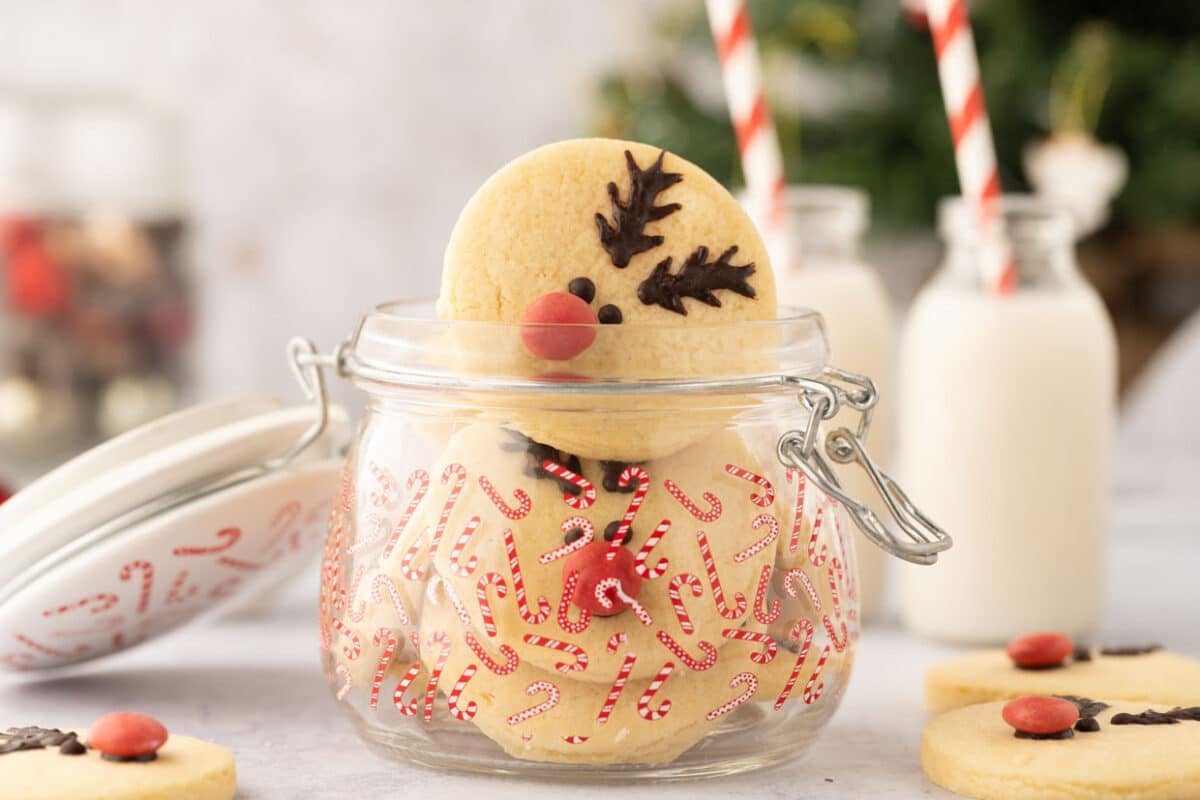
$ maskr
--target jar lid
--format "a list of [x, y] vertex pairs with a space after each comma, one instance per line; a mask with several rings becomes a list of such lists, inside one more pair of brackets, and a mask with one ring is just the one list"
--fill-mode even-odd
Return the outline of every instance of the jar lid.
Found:
[[222, 401], [179, 412], [127, 433], [66, 463], [0, 507], [0, 667], [19, 670], [51, 668], [108, 655], [169, 631], [259, 591], [305, 564], [317, 550], [338, 483], [339, 447], [349, 428], [344, 411], [328, 406], [320, 371], [311, 370], [303, 380], [313, 404], [288, 407], [271, 398], [251, 397]]

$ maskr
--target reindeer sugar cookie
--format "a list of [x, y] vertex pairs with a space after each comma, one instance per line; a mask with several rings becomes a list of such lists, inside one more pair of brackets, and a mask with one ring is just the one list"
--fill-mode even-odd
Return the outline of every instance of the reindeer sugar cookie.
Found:
[[[675, 155], [640, 143], [590, 138], [550, 144], [518, 158], [491, 177], [465, 206], [447, 247], [438, 313], [444, 319], [522, 324], [520, 341], [497, 341], [498, 331], [485, 325], [456, 329], [458, 366], [469, 372], [529, 377], [639, 380], [737, 375], [770, 367], [768, 334], [752, 325], [708, 331], [714, 324], [773, 319], [777, 311], [773, 273], [762, 241], [749, 217], [725, 189], [702, 170]], [[570, 399], [540, 397], [513, 424], [530, 437], [584, 458], [639, 460], [665, 455], [703, 438], [725, 418], [719, 413], [703, 414], [689, 398], [627, 399], [599, 410], [593, 397], [572, 406]], [[538, 325], [573, 323], [574, 328], [545, 329]]]
[[[513, 756], [528, 760], [598, 764], [671, 762], [729, 716], [753, 701], [772, 701], [781, 691], [786, 670], [763, 672], [754, 660], [764, 649], [757, 641], [739, 640], [722, 649], [718, 660], [708, 669], [697, 671], [657, 652], [636, 652], [618, 632], [604, 646], [620, 655], [617, 666], [604, 674], [601, 681], [585, 681], [555, 669], [544, 670], [520, 661], [461, 624], [450, 597], [434, 588], [421, 623], [422, 671], [400, 701], [417, 714], [428, 695], [428, 675], [437, 674], [436, 687], [439, 695], [434, 714], [448, 713], [453, 718], [471, 722]], [[654, 662], [649, 679], [631, 679], [632, 665], [643, 659]], [[782, 652], [774, 660], [791, 666], [792, 653]], [[769, 727], [769, 717], [759, 723]]]
[[632, 678], [651, 677], [656, 669], [651, 654], [699, 665], [710, 663], [742, 625], [770, 620], [769, 580], [779, 532], [773, 486], [757, 484], [759, 467], [734, 433], [724, 432], [669, 457], [640, 464], [596, 462], [556, 451], [515, 432], [480, 424], [460, 431], [446, 450], [428, 499], [383, 568], [401, 588], [438, 575], [465, 625], [482, 639], [506, 643], [528, 664], [548, 671], [574, 669], [585, 661], [596, 669], [577, 669], [579, 681], [602, 681], [623, 662], [623, 655], [607, 652], [605, 645], [614, 633], [625, 632], [631, 648], [648, 655], [635, 666]]

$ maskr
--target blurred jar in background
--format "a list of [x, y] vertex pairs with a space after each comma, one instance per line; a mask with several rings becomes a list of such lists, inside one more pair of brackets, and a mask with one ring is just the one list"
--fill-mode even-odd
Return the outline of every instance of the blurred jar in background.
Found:
[[192, 316], [182, 254], [186, 228], [179, 135], [172, 122], [145, 107], [120, 97], [80, 95], [4, 95], [0, 95], [0, 471], [22, 482], [99, 439], [110, 437], [172, 410], [184, 378], [180, 352], [190, 333]]
[[954, 537], [954, 548], [931, 570], [901, 569], [902, 616], [917, 633], [957, 642], [992, 643], [1034, 630], [1058, 630], [1077, 637], [1091, 633], [1100, 618], [1104, 579], [1112, 432], [1115, 425], [1116, 355], [1113, 326], [1097, 293], [1080, 273], [1074, 250], [1074, 229], [1068, 214], [1025, 195], [1003, 199], [1002, 209], [1017, 268], [1018, 288], [1008, 296], [997, 296], [982, 286], [977, 230], [964, 204], [956, 198], [941, 204], [939, 226], [947, 247], [942, 267], [916, 298], [904, 331], [899, 369], [900, 474], [905, 486]]
[[[864, 192], [846, 186], [792, 185], [787, 190], [788, 227], [796, 263], [777, 267], [777, 288], [780, 304], [815, 308], [824, 318], [833, 355], [840, 367], [872, 377], [884, 401], [875, 411], [867, 444], [880, 465], [888, 469], [891, 457], [892, 423], [889, 399], [895, 322], [886, 292], [874, 268], [863, 260], [860, 250], [869, 219], [869, 200]], [[856, 532], [855, 539], [859, 569], [860, 611], [868, 621], [877, 614], [883, 596], [885, 557], [883, 551]], [[849, 495], [862, 498], [877, 498], [864, 471], [855, 469], [841, 471]], [[889, 518], [879, 499], [871, 504], [883, 519]], [[855, 425], [843, 411], [844, 419], [836, 419], [831, 425]]]

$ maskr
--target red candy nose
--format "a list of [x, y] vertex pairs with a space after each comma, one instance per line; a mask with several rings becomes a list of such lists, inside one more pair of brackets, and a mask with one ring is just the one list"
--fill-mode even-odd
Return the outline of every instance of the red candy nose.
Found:
[[163, 746], [169, 737], [165, 727], [155, 719], [142, 714], [131, 712], [114, 712], [103, 716], [93, 723], [88, 733], [88, 746], [110, 756], [129, 758], [151, 755]]
[[1074, 651], [1074, 640], [1062, 633], [1044, 632], [1023, 635], [1012, 640], [1006, 648], [1007, 654], [1016, 666], [1027, 669], [1047, 668], [1059, 665]]
[[1080, 715], [1077, 707], [1069, 701], [1055, 697], [1030, 695], [1017, 698], [1007, 703], [1002, 709], [1002, 716], [1005, 722], [1021, 733], [1046, 736], [1070, 729], [1079, 719]]
[[[595, 542], [567, 557], [564, 566], [564, 581], [573, 573], [578, 573], [578, 581], [572, 600], [575, 605], [597, 616], [610, 616], [620, 613], [629, 607], [629, 603], [621, 599], [615, 586], [597, 594], [598, 586], [607, 579], [615, 579], [619, 584], [621, 593], [630, 598], [636, 598], [640, 592], [643, 579], [637, 572], [635, 555], [623, 546], [613, 547], [609, 542]], [[609, 605], [605, 605], [600, 599], [600, 594], [607, 598]]]
[[571, 359], [586, 350], [593, 342], [596, 336], [597, 318], [589, 305], [580, 298], [565, 292], [556, 292], [543, 295], [530, 304], [525, 313], [521, 335], [526, 348], [535, 356], [542, 359], [561, 361]]

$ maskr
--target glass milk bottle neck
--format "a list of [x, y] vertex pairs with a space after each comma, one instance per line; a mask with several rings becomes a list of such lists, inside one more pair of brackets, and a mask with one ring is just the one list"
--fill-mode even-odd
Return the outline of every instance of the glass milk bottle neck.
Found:
[[863, 191], [849, 187], [813, 185], [792, 185], [786, 191], [789, 233], [800, 263], [817, 267], [824, 266], [832, 267], [857, 262], [860, 257], [861, 240], [868, 224], [869, 204], [867, 196]]
[[[1005, 232], [1016, 266], [1018, 290], [1069, 290], [1086, 285], [1075, 256], [1074, 228], [1069, 215], [1029, 195], [1009, 195], [1002, 198], [1001, 207]], [[980, 261], [984, 256], [973, 213], [960, 196], [943, 199], [939, 209], [939, 232], [945, 246], [943, 262], [933, 281], [939, 285], [985, 292]]]

